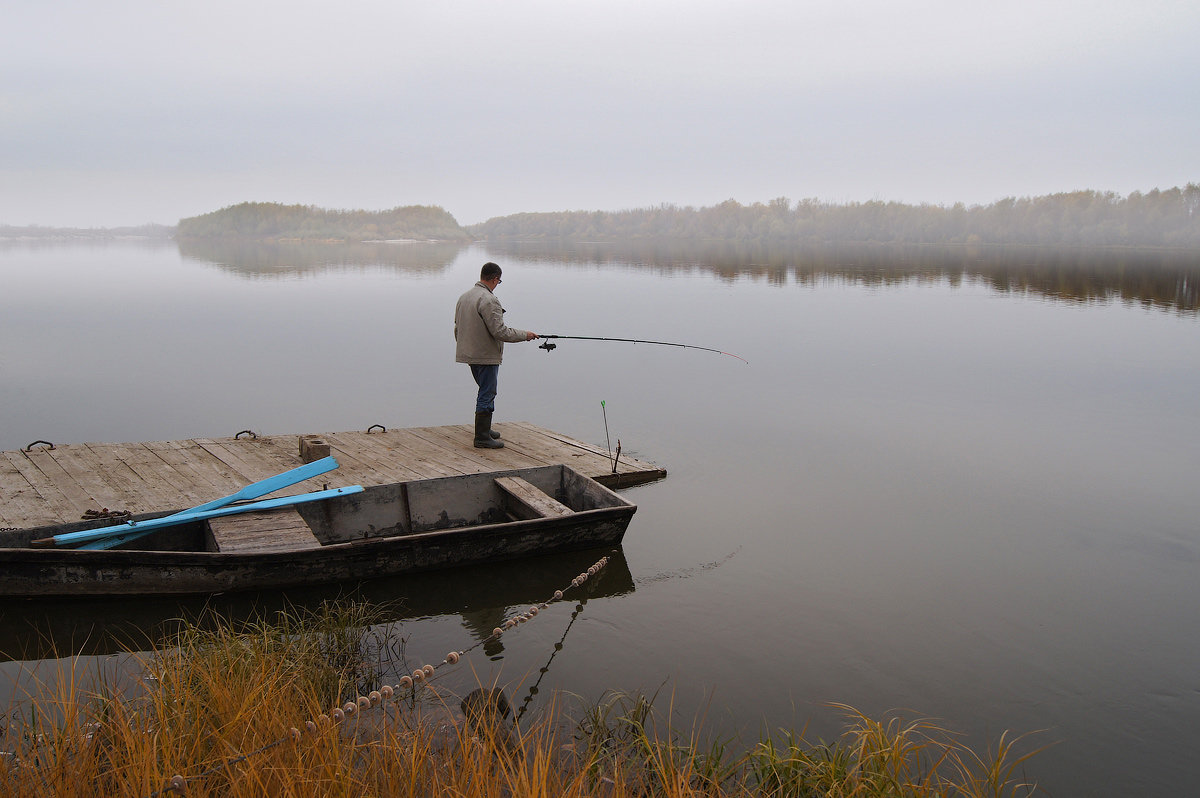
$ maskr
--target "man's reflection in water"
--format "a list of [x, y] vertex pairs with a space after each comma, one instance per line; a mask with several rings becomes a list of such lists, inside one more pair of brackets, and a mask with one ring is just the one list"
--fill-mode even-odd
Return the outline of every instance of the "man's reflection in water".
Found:
[[490, 639], [495, 628], [502, 627], [506, 619], [507, 607], [482, 608], [471, 612], [465, 612], [461, 614], [463, 626], [468, 629], [475, 640], [484, 640], [483, 651], [491, 659], [498, 659], [503, 652], [504, 648], [501, 637]]

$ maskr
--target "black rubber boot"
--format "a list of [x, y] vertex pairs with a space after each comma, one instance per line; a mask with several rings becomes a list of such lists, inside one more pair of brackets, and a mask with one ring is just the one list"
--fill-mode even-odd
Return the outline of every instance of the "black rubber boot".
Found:
[[500, 433], [491, 428], [491, 419], [493, 414], [489, 412], [485, 415], [487, 415], [487, 433], [490, 438], [495, 439], [500, 439], [501, 437]]
[[504, 447], [504, 443], [498, 439], [499, 436], [491, 431], [491, 424], [492, 412], [477, 412], [475, 416], [474, 448], [487, 448], [496, 449]]

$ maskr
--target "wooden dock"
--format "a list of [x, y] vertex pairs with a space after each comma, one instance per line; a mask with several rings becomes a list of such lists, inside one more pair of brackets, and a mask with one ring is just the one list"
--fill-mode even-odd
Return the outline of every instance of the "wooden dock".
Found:
[[505, 443], [504, 449], [475, 449], [472, 444], [473, 428], [468, 425], [395, 429], [298, 435], [249, 436], [134, 443], [96, 443], [49, 446], [40, 444], [28, 449], [0, 453], [0, 527], [27, 528], [78, 521], [90, 513], [127, 511], [135, 515], [188, 508], [234, 492], [247, 485], [301, 465], [300, 438], [328, 445], [340, 468], [275, 494], [286, 495], [357, 484], [367, 486], [415, 479], [559, 464], [566, 464], [612, 488], [628, 487], [666, 477], [665, 469], [622, 455], [614, 475], [611, 458], [604, 449], [522, 421], [495, 424]]

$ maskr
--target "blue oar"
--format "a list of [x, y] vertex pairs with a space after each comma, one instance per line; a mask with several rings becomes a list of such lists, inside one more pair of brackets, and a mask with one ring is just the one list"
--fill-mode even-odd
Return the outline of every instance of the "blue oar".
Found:
[[364, 490], [361, 485], [354, 485], [293, 496], [283, 497], [207, 510], [195, 511], [187, 511], [170, 516], [140, 522], [137, 529], [86, 543], [78, 548], [87, 550], [108, 549], [136, 539], [163, 527], [248, 512], [266, 510], [358, 493]]
[[[232, 494], [162, 518], [152, 520], [160, 522], [168, 518], [173, 518], [224, 507], [236, 501], [255, 499], [335, 469], [339, 466], [335, 458], [327, 457], [249, 485]], [[127, 533], [134, 530], [146, 528], [149, 521], [131, 521], [105, 527], [55, 535], [52, 539], [55, 545], [68, 545]]]
[[204, 511], [225, 506], [234, 502], [254, 499], [336, 469], [340, 466], [334, 457], [329, 456], [254, 483], [250, 484], [233, 494], [192, 508], [186, 512]]

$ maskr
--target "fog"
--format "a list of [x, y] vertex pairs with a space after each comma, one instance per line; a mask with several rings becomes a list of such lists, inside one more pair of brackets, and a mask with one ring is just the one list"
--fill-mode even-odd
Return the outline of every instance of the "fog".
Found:
[[79, 2], [25, 3], [7, 11], [0, 73], [0, 224], [86, 227], [165, 223], [248, 200], [373, 209], [413, 204], [440, 204], [465, 225], [516, 212], [766, 201], [776, 196], [971, 204], [1086, 188], [1125, 193], [1186, 184], [1200, 176], [1193, 135], [1200, 126], [1200, 6], [1172, 2], [1102, 3], [1061, 0], [981, 5], [935, 1], [921, 4], [806, 2], [508, 2], [184, 3], [138, 0], [113, 6]]

